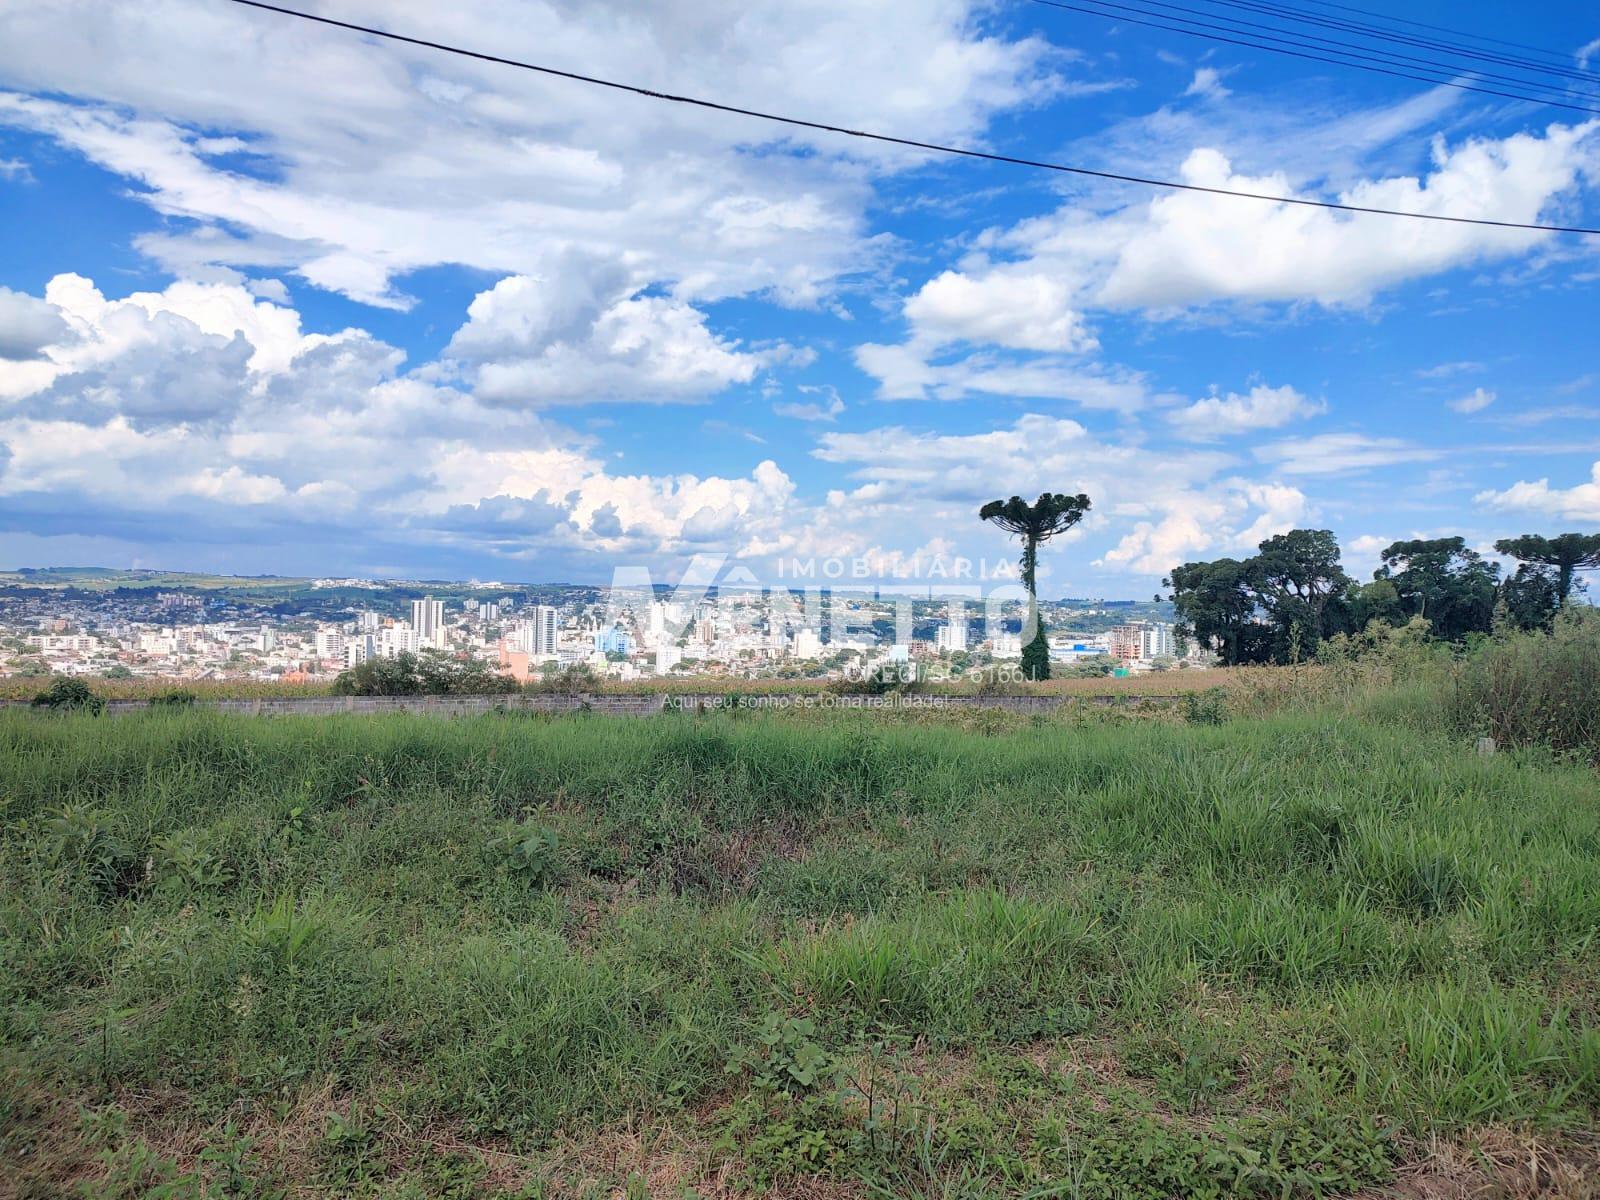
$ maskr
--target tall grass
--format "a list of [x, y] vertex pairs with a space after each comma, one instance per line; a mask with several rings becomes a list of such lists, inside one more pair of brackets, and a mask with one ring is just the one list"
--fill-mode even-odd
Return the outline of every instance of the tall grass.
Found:
[[1458, 723], [1513, 745], [1542, 745], [1600, 763], [1600, 610], [1585, 606], [1568, 608], [1559, 614], [1551, 631], [1515, 634], [1492, 639], [1464, 664], [1452, 694], [1452, 709]]
[[[652, 1121], [697, 1144], [704, 1176], [775, 1187], [799, 1170], [1002, 1196], [1075, 1179], [1084, 1195], [1323, 1194], [1376, 1181], [1415, 1139], [1465, 1137], [1490, 1124], [1592, 1129], [1599, 1100], [1600, 804], [1592, 771], [1471, 752], [1447, 720], [1401, 725], [1351, 705], [1213, 725], [1031, 721], [987, 732], [837, 717], [242, 719], [184, 710], [110, 720], [0, 712], [0, 1072], [15, 1127], [52, 1151], [12, 1166], [22, 1194], [51, 1195], [82, 1176], [112, 1187], [88, 1136], [40, 1095], [129, 1113], [136, 1134], [187, 1170], [230, 1122], [263, 1130], [252, 1170], [313, 1191], [453, 1195], [403, 1150], [420, 1130], [441, 1130], [485, 1164], [513, 1151], [524, 1183], [564, 1180], [562, 1144], [626, 1142]], [[919, 1132], [883, 1138], [858, 1092], [770, 1097], [731, 1065], [749, 1061], [770, 1013], [810, 1015], [821, 1054], [849, 1067], [888, 1052]]]
[[1559, 613], [1550, 630], [1521, 631], [1506, 627], [1461, 649], [1431, 640], [1426, 622], [1418, 618], [1398, 629], [1375, 622], [1359, 636], [1339, 635], [1322, 644], [1315, 663], [1268, 672], [1237, 672], [1226, 689], [1232, 711], [1245, 715], [1338, 710], [1423, 731], [1450, 730], [1465, 736], [1490, 736], [1500, 746], [1541, 749], [1600, 764], [1600, 609], [1575, 605]]

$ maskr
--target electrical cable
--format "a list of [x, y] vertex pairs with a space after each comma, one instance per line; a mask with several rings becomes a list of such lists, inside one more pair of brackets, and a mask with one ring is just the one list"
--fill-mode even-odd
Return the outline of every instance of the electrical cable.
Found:
[[1382, 208], [1306, 198], [1257, 193], [1139, 176], [918, 140], [751, 109], [701, 98], [663, 92], [623, 82], [481, 52], [254, 0], [227, 0], [235, 4], [413, 46], [448, 53], [488, 63], [512, 67], [654, 99], [806, 129], [972, 159], [1016, 165], [1091, 178], [1187, 192], [1207, 194], [1319, 209], [1509, 229], [1600, 237], [1600, 228], [1519, 222]]

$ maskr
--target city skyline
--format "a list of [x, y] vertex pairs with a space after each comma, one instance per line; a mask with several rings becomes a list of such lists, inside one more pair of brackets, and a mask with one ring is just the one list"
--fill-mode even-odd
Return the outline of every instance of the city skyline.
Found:
[[[17, 589], [0, 606], [3, 673], [27, 679], [42, 673], [322, 686], [373, 661], [426, 658], [478, 664], [522, 686], [568, 672], [625, 682], [678, 677], [839, 680], [883, 669], [915, 670], [928, 680], [958, 679], [968, 672], [1019, 669], [1028, 607], [1017, 597], [991, 596], [985, 604], [959, 598], [872, 597], [818, 589], [798, 598], [789, 590], [672, 593], [602, 589], [555, 604], [515, 590], [491, 599], [498, 587], [484, 584], [479, 595], [440, 597], [377, 589], [365, 605], [360, 600], [331, 612], [311, 600], [282, 599], [269, 609], [254, 607], [227, 590], [116, 590], [75, 594]], [[1091, 601], [1053, 608], [1070, 623], [1049, 631], [1051, 661], [1094, 674], [1209, 667], [1215, 656], [1195, 641], [1181, 642], [1162, 605]]]

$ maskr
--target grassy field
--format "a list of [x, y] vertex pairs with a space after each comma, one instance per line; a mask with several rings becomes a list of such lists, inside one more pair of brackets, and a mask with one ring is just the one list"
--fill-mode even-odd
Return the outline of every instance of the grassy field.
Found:
[[1401, 689], [1372, 704], [1195, 726], [1168, 715], [779, 716], [254, 720], [189, 711], [114, 720], [0, 712], [0, 1195], [38, 1197], [621, 1195], [1225, 1197], [1402, 1193], [1591, 1196], [1600, 1170], [1600, 792], [1594, 772], [1532, 751], [1477, 757], [1467, 737], [1436, 728], [1429, 696]]
[[[1018, 680], [1005, 683], [1003, 689], [1007, 694], [1083, 696], [1118, 695], [1145, 696], [1171, 696], [1223, 687], [1233, 689], [1263, 686], [1293, 673], [1286, 667], [1252, 667], [1244, 668], [1150, 672], [1126, 677], [1062, 678], [1039, 681]], [[150, 676], [112, 678], [85, 676], [85, 681], [102, 699], [147, 699], [177, 690], [192, 692], [200, 700], [332, 695], [332, 676], [317, 682], [285, 682], [239, 678], [196, 680]], [[584, 689], [604, 693], [637, 694], [820, 694], [829, 690], [828, 680], [748, 679], [706, 675], [652, 679], [627, 682], [596, 680], [583, 683]], [[30, 700], [48, 685], [48, 678], [16, 675], [0, 678], [0, 700]], [[967, 694], [977, 690], [972, 682], [952, 681], [925, 686], [927, 693]]]

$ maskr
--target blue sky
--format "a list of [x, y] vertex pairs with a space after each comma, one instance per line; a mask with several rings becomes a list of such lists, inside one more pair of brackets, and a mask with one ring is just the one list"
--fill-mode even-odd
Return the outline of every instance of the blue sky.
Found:
[[[1094, 514], [1045, 557], [1045, 593], [1149, 596], [1172, 564], [1248, 551], [1262, 537], [1300, 524], [1336, 530], [1358, 575], [1396, 538], [1460, 534], [1481, 548], [1507, 534], [1600, 528], [1600, 240], [1326, 212], [1103, 183], [778, 129], [356, 36], [213, 0], [5, 0], [0, 23], [0, 563], [131, 565], [228, 571], [603, 581], [622, 562], [674, 579], [696, 553], [725, 557], [762, 579], [799, 559], [869, 560], [875, 574], [930, 575], [1013, 553], [975, 509], [1012, 492], [1088, 491]], [[1600, 117], [1271, 55], [1021, 2], [588, 4], [307, 0], [314, 12], [566, 68], [887, 133], [1219, 186], [1514, 221], [1600, 225]], [[1600, 18], [1583, 6], [1418, 3], [1405, 15], [1559, 51], [1600, 74]]]

